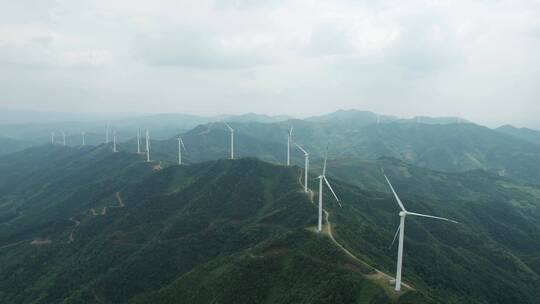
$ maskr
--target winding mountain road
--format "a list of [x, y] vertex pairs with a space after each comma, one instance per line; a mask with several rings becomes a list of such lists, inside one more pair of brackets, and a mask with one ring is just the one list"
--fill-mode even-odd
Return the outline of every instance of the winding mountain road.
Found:
[[[119, 205], [115, 206], [104, 206], [101, 211], [101, 212], [96, 211], [94, 208], [89, 209], [90, 213], [94, 216], [102, 216], [106, 215], [108, 210], [111, 208], [124, 208], [125, 206], [120, 191], [119, 191], [115, 193], [115, 197]], [[80, 221], [75, 220], [72, 218], [68, 219], [76, 224], [75, 225], [75, 226], [71, 232], [69, 238], [69, 243], [73, 242], [75, 238], [75, 233], [78, 228], [80, 224]]]
[[73, 222], [75, 225], [71, 232], [69, 236], [69, 242], [67, 243], [71, 243], [74, 242], [75, 239], [74, 238], [75, 233], [79, 226], [81, 222], [72, 218], [69, 218], [69, 220]]
[[[372, 274], [364, 274], [365, 277], [372, 280], [383, 281], [383, 285], [385, 282], [389, 284], [391, 280], [395, 279], [391, 276], [371, 266], [356, 256], [336, 240], [333, 233], [332, 224], [329, 219], [330, 215], [328, 211], [323, 209], [325, 223], [323, 225], [323, 229], [322, 233], [326, 234], [336, 246], [348, 256], [357, 262], [373, 270], [375, 272]], [[312, 204], [316, 205], [314, 200], [315, 196], [315, 192], [309, 189], [307, 194]], [[408, 285], [402, 282], [402, 286], [407, 290], [411, 290], [414, 291], [415, 289]], [[302, 174], [299, 179], [300, 184], [303, 186], [302, 181]]]
[[13, 243], [1, 246], [0, 245], [0, 249], [4, 249], [6, 248], [13, 247], [24, 242], [27, 242], [27, 240], [24, 240], [20, 241]]

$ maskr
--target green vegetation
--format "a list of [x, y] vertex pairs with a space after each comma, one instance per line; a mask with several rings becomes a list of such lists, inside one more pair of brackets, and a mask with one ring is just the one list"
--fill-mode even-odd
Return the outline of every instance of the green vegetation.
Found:
[[[430, 120], [426, 124], [399, 120], [377, 124], [371, 121], [377, 117], [371, 113], [339, 112], [331, 116], [333, 120], [320, 118], [313, 121], [296, 120], [274, 123], [233, 123], [236, 139], [236, 151], [239, 157], [254, 157], [274, 163], [285, 163], [286, 135], [290, 126], [294, 125], [294, 139], [304, 146], [311, 154], [313, 161], [319, 161], [327, 147], [330, 147], [330, 158], [337, 159], [351, 158], [376, 160], [381, 157], [393, 157], [414, 165], [434, 170], [449, 172], [463, 172], [478, 169], [486, 170], [495, 174], [538, 184], [540, 177], [540, 152], [537, 145], [526, 140], [478, 125], [467, 123], [444, 124], [444, 119], [438, 124]], [[225, 126], [219, 122], [200, 126], [182, 135], [188, 149], [185, 160], [191, 163], [226, 158], [229, 151], [229, 137]], [[151, 143], [157, 158], [174, 162], [177, 154], [176, 140], [172, 138]], [[295, 164], [303, 165], [303, 157], [299, 151], [293, 148], [293, 160]], [[135, 142], [129, 142], [126, 149], [134, 152]]]
[[[153, 158], [164, 161], [143, 162], [143, 156], [125, 152], [135, 148], [133, 141], [122, 144], [120, 153], [111, 153], [107, 146], [73, 148], [47, 145], [0, 157], [0, 273], [0, 302], [5, 303], [430, 303], [535, 303], [540, 293], [540, 188], [525, 181], [535, 179], [538, 163], [534, 145], [508, 135], [470, 124], [429, 125], [403, 122], [364, 125], [356, 132], [329, 128], [329, 122], [290, 121], [276, 124], [235, 123], [239, 156], [256, 156], [271, 162], [283, 162], [287, 127], [294, 122], [296, 138], [317, 156], [330, 143], [335, 160], [330, 160], [328, 174], [344, 205], [340, 209], [328, 195], [325, 202], [337, 241], [365, 263], [389, 274], [394, 274], [396, 248], [389, 248], [398, 222], [398, 208], [383, 179], [380, 168], [387, 172], [409, 210], [454, 218], [461, 224], [407, 218], [405, 247], [404, 280], [416, 289], [398, 296], [391, 291], [385, 278], [375, 278], [372, 271], [349, 257], [325, 235], [318, 235], [311, 230], [316, 222], [316, 208], [301, 188], [301, 168], [275, 165], [254, 159], [200, 161], [224, 158], [228, 153], [228, 133], [222, 125], [201, 126], [184, 134], [190, 166], [173, 166], [177, 148], [175, 140], [153, 141]], [[302, 159], [298, 153], [293, 161], [300, 164]]]
[[535, 144], [540, 144], [540, 132], [538, 131], [526, 128], [517, 128], [513, 126], [509, 125], [505, 125], [495, 129], [499, 132], [514, 136], [521, 139], [528, 141]]
[[4, 137], [0, 137], [0, 155], [4, 155], [20, 151], [25, 149], [31, 146], [31, 143], [20, 140]]
[[[315, 208], [303, 192], [298, 181], [299, 169], [275, 166], [252, 159], [212, 162], [182, 167], [174, 166], [152, 173], [152, 164], [141, 163], [138, 156], [109, 152], [101, 148], [77, 149], [48, 146], [11, 155], [0, 160], [7, 172], [20, 165], [20, 171], [12, 175], [13, 185], [27, 181], [27, 186], [3, 188], [3, 202], [8, 197], [17, 197], [16, 210], [22, 211], [15, 217], [7, 218], [0, 224], [7, 229], [0, 240], [0, 271], [5, 275], [0, 278], [0, 301], [8, 303], [177, 303], [252, 302], [313, 303], [324, 302], [355, 303], [413, 303], [430, 303], [422, 294], [412, 293], [397, 300], [390, 298], [383, 288], [365, 278], [361, 270], [325, 237], [306, 230], [315, 220]], [[119, 191], [126, 207], [110, 208], [106, 215], [93, 215], [88, 209], [114, 205], [114, 194]], [[30, 245], [30, 240], [45, 237], [51, 243], [40, 245]], [[77, 227], [68, 218], [81, 221]], [[24, 165], [24, 160], [31, 160], [32, 164]], [[12, 247], [2, 247], [14, 243]]]

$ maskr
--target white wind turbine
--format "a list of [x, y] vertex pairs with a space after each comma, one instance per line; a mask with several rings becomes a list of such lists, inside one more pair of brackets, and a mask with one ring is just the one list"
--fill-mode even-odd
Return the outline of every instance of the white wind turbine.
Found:
[[113, 130], [113, 152], [115, 153], [119, 151], [117, 151], [116, 138], [116, 130]]
[[304, 153], [305, 163], [305, 169], [304, 184], [304, 188], [305, 192], [308, 192], [308, 181], [309, 163], [309, 153], [298, 144], [296, 143], [294, 144]]
[[140, 146], [140, 128], [138, 128], [137, 131], [137, 154], [140, 154], [141, 153]]
[[291, 150], [292, 136], [293, 130], [293, 126], [291, 126], [288, 133], [287, 146], [287, 166], [290, 166], [291, 162], [290, 161]]
[[181, 137], [177, 137], [178, 145], [178, 161], [179, 165], [182, 165], [182, 149], [183, 147], [184, 151], [187, 151], [187, 149], [186, 149], [183, 141]]
[[82, 139], [82, 146], [85, 146], [86, 145], [85, 136], [86, 135], [84, 131], [81, 133]]
[[150, 134], [148, 129], [146, 129], [146, 150], [147, 162], [150, 162]]
[[54, 144], [55, 136], [55, 132], [51, 132], [51, 144], [55, 145]]
[[327, 154], [326, 152], [325, 156], [322, 175], [319, 176], [319, 196], [318, 223], [318, 227], [317, 232], [321, 232], [322, 230], [322, 217], [323, 209], [322, 205], [323, 187], [323, 180], [331, 191], [333, 195], [341, 208], [342, 206], [339, 199], [328, 181], [325, 175], [326, 171], [327, 159]]
[[399, 206], [401, 210], [399, 213], [400, 219], [400, 224], [397, 230], [392, 243], [393, 244], [399, 232], [398, 254], [397, 261], [397, 267], [395, 283], [395, 291], [400, 291], [401, 289], [402, 266], [403, 254], [404, 230], [405, 221], [405, 217], [408, 215], [423, 217], [447, 221], [455, 223], [459, 222], [445, 218], [434, 216], [417, 213], [409, 212], [406, 210], [402, 202], [398, 196], [392, 185], [390, 181], [386, 175], [384, 175], [385, 178]]
[[224, 122], [225, 124], [228, 128], [230, 132], [231, 148], [231, 154], [230, 158], [233, 159], [234, 159], [234, 129], [226, 122]]
[[64, 131], [61, 131], [61, 132], [63, 139], [63, 144], [65, 147], [67, 143], [66, 140], [66, 135]]

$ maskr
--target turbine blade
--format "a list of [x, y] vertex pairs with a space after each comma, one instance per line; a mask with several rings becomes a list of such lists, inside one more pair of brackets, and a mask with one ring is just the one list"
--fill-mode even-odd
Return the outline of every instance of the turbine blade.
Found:
[[394, 195], [397, 202], [401, 209], [406, 212], [406, 210], [404, 206], [396, 192], [393, 187], [390, 181], [386, 175], [384, 175], [385, 178], [393, 194]]
[[226, 122], [223, 123], [228, 127], [228, 128], [231, 132], [235, 130]]
[[456, 221], [446, 218], [434, 216], [417, 213], [409, 212], [406, 211], [406, 214], [409, 215], [417, 216], [422, 217], [437, 219], [452, 222], [458, 224], [460, 223]]
[[296, 143], [294, 144], [306, 155], [310, 154], [298, 144]]
[[389, 245], [389, 249], [391, 249], [397, 238], [398, 234], [400, 230], [400, 226], [399, 224], [395, 234], [392, 242], [390, 246]]
[[327, 163], [328, 149], [327, 147], [325, 154], [325, 156], [323, 168], [323, 174], [321, 175], [325, 176]]
[[187, 150], [181, 137], [180, 139], [181, 145], [186, 152]]
[[291, 126], [289, 130], [289, 136], [292, 137], [293, 131], [293, 126]]
[[323, 178], [326, 184], [331, 191], [333, 195], [338, 203], [341, 208], [342, 206], [339, 199], [336, 194], [332, 187], [326, 178], [326, 177], [323, 176]]

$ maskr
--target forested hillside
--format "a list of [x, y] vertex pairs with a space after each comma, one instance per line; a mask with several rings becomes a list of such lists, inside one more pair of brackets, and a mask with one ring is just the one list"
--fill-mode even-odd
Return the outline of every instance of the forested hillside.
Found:
[[[0, 236], [0, 271], [8, 275], [0, 277], [0, 300], [9, 303], [177, 303], [317, 303], [328, 302], [351, 303], [534, 303], [539, 291], [538, 243], [537, 188], [483, 172], [445, 173], [407, 165], [395, 159], [357, 162], [353, 160], [329, 162], [328, 174], [344, 178], [331, 180], [342, 201], [341, 209], [325, 191], [324, 204], [331, 226], [325, 225], [324, 234], [314, 232], [317, 213], [312, 197], [302, 191], [301, 168], [274, 165], [254, 159], [220, 160], [184, 166], [171, 166], [158, 162], [145, 163], [139, 154], [111, 153], [108, 148], [70, 148], [47, 145], [0, 158], [0, 169], [8, 174], [1, 179], [0, 213], [2, 232]], [[396, 249], [390, 246], [398, 221], [398, 206], [382, 182], [380, 167], [391, 177], [409, 210], [453, 218], [461, 223], [455, 224], [424, 219], [407, 219], [404, 265], [404, 281], [413, 288], [398, 294], [392, 292], [388, 275], [394, 274]], [[356, 257], [351, 258], [344, 248]]]

